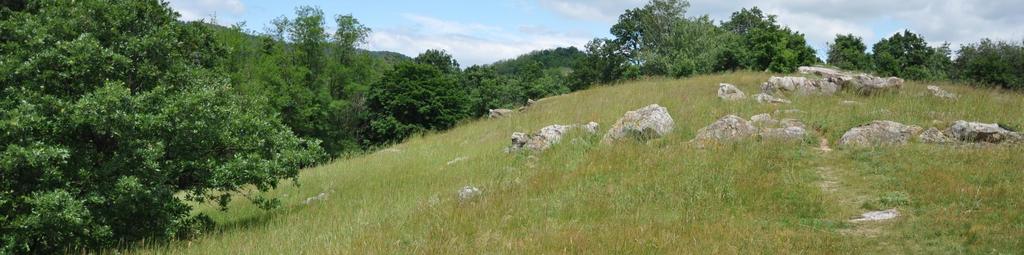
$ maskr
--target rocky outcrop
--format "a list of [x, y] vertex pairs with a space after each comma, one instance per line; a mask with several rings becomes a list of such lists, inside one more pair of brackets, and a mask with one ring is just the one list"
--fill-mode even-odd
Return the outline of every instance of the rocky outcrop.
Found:
[[727, 115], [708, 126], [698, 131], [694, 141], [700, 144], [727, 141], [733, 141], [751, 137], [757, 133], [757, 128], [741, 117], [734, 115]]
[[790, 92], [800, 95], [832, 95], [840, 89], [840, 86], [828, 80], [816, 80], [803, 77], [771, 77], [768, 82], [762, 84], [762, 92], [768, 94], [774, 94]]
[[754, 97], [757, 102], [764, 104], [788, 104], [792, 103], [791, 101], [773, 96], [768, 94], [762, 93], [760, 94], [756, 94]]
[[835, 69], [820, 67], [801, 67], [798, 69], [801, 73], [818, 75], [822, 77], [821, 81], [836, 84], [839, 89], [849, 89], [861, 94], [870, 95], [885, 92], [889, 92], [899, 90], [902, 86], [905, 80], [895, 77], [884, 78], [862, 73], [853, 73]]
[[870, 146], [899, 145], [905, 145], [915, 134], [920, 132], [922, 128], [915, 126], [910, 126], [891, 121], [874, 121], [874, 122], [854, 128], [845, 133], [839, 141], [838, 145], [847, 147]]
[[490, 109], [489, 112], [488, 118], [501, 118], [506, 117], [512, 115], [515, 111], [507, 109]]
[[883, 78], [864, 74], [859, 74], [854, 76], [851, 80], [844, 82], [843, 86], [856, 92], [865, 95], [872, 95], [887, 92], [892, 92], [898, 90], [902, 87], [904, 80], [896, 77]]
[[728, 101], [732, 101], [741, 100], [746, 98], [746, 94], [738, 89], [735, 85], [724, 83], [719, 84], [718, 97], [724, 100]]
[[925, 143], [942, 144], [949, 143], [953, 141], [941, 131], [938, 129], [933, 127], [928, 129], [920, 134], [918, 137], [920, 141]]
[[600, 125], [594, 121], [584, 125], [552, 125], [542, 128], [538, 132], [531, 134], [516, 132], [512, 134], [511, 139], [512, 144], [505, 151], [510, 153], [526, 150], [536, 152], [543, 151], [560, 142], [565, 135], [575, 129], [581, 129], [589, 134], [597, 134], [597, 130]]
[[639, 109], [628, 112], [613, 125], [603, 139], [604, 144], [627, 138], [632, 138], [640, 140], [645, 140], [663, 137], [669, 133], [674, 129], [674, 121], [665, 107], [655, 104]]
[[1017, 143], [1024, 142], [1024, 136], [1020, 133], [1013, 131], [998, 124], [990, 124], [965, 121], [961, 120], [954, 123], [945, 133], [954, 140], [962, 142], [999, 144], [1002, 143]]
[[932, 86], [927, 86], [927, 88], [933, 96], [944, 99], [950, 100], [954, 100], [958, 99], [959, 96], [953, 93], [947, 91], [938, 86], [930, 85]]

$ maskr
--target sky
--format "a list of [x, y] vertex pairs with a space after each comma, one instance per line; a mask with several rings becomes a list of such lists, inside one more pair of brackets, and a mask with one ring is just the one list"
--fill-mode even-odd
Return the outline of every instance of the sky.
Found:
[[[446, 0], [424, 1], [400, 0], [296, 0], [290, 1], [268, 0], [168, 0], [170, 6], [180, 13], [183, 20], [205, 20], [227, 25], [244, 22], [247, 29], [262, 33], [273, 18], [282, 16], [293, 17], [295, 8], [304, 5], [320, 7], [328, 16], [351, 14], [373, 31], [363, 49], [391, 51], [413, 56], [429, 49], [442, 49], [450, 53], [464, 66], [489, 63], [518, 56], [535, 50], [572, 46], [581, 47], [595, 37], [610, 37], [608, 30], [624, 10], [644, 5], [647, 0]], [[961, 44], [977, 42], [981, 38], [1015, 41], [1024, 41], [1024, 0], [853, 0], [692, 0], [687, 17], [706, 15], [720, 22], [737, 10], [757, 6], [768, 13], [778, 15], [780, 23], [805, 34], [810, 44], [824, 57], [824, 51], [837, 34], [852, 34], [862, 37], [868, 46], [897, 32], [908, 30], [922, 35], [933, 45], [950, 42], [955, 51]], [[333, 26], [333, 19], [327, 19], [328, 30]]]

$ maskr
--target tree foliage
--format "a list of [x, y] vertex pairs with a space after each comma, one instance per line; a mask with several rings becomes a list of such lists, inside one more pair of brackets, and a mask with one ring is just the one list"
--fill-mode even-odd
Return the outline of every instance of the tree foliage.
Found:
[[891, 37], [883, 39], [873, 46], [873, 58], [876, 72], [882, 75], [896, 76], [916, 80], [931, 80], [948, 78], [948, 69], [951, 65], [949, 44], [936, 48], [930, 47], [923, 37], [909, 31], [895, 34]]
[[862, 39], [852, 34], [846, 35], [837, 35], [833, 43], [828, 45], [828, 58], [827, 62], [831, 65], [844, 69], [851, 70], [871, 70], [872, 66], [871, 58], [866, 52], [867, 48]]
[[958, 52], [954, 70], [955, 77], [960, 80], [981, 83], [985, 85], [994, 85], [1009, 89], [1024, 89], [1024, 42], [1011, 42], [993, 41], [989, 39], [984, 39], [977, 43], [962, 46]]
[[[167, 4], [154, 1], [120, 1], [59, 0], [31, 2], [20, 12], [11, 12], [0, 24], [2, 34], [0, 74], [0, 172], [0, 253], [56, 253], [71, 250], [103, 247], [144, 239], [157, 240], [189, 236], [210, 221], [201, 216], [193, 216], [184, 199], [198, 202], [215, 201], [225, 206], [235, 193], [248, 190], [265, 191], [275, 187], [281, 178], [294, 178], [299, 169], [324, 160], [318, 142], [298, 138], [270, 112], [258, 107], [259, 103], [236, 95], [227, 78], [217, 73], [225, 63], [225, 48], [215, 42], [208, 27], [199, 23], [181, 23]], [[247, 192], [249, 198], [267, 208], [275, 201]]]

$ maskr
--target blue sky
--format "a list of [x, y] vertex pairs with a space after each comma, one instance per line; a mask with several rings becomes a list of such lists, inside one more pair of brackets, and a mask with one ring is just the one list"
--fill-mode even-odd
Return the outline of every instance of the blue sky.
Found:
[[[295, 7], [304, 5], [319, 6], [327, 15], [352, 14], [373, 31], [367, 43], [361, 48], [393, 51], [413, 56], [427, 49], [443, 49], [454, 55], [463, 66], [488, 63], [517, 56], [535, 50], [564, 46], [581, 46], [594, 37], [608, 37], [608, 29], [623, 10], [643, 5], [645, 0], [524, 0], [456, 1], [350, 0], [328, 1], [210, 0], [169, 0], [171, 6], [179, 12], [185, 20], [212, 19], [215, 13], [217, 24], [232, 24], [244, 21], [248, 29], [262, 32], [271, 19], [284, 15], [293, 17]], [[723, 20], [734, 11], [756, 5], [770, 13], [777, 14], [781, 23], [806, 34], [809, 41], [822, 54], [828, 42], [837, 34], [853, 33], [864, 38], [869, 45], [896, 32], [906, 29], [922, 34], [932, 43], [951, 42], [955, 49], [959, 44], [974, 42], [983, 37], [1019, 41], [1024, 39], [1024, 16], [1018, 13], [1024, 9], [1023, 0], [996, 0], [979, 2], [963, 0], [866, 0], [852, 1], [830, 0], [692, 0], [688, 16], [709, 15], [716, 20]]]

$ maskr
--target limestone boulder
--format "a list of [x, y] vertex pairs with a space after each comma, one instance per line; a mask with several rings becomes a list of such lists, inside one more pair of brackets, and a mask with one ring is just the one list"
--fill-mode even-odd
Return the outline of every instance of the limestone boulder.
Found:
[[700, 144], [720, 142], [740, 140], [754, 136], [757, 132], [758, 129], [748, 121], [736, 115], [727, 115], [708, 126], [698, 131], [694, 141]]
[[674, 128], [674, 120], [668, 112], [666, 108], [656, 104], [652, 104], [643, 108], [628, 112], [614, 124], [603, 138], [603, 143], [609, 143], [628, 138], [632, 138], [640, 140], [645, 140], [663, 137], [671, 132]]
[[913, 136], [921, 131], [920, 127], [903, 124], [891, 121], [874, 121], [874, 122], [853, 128], [844, 134], [838, 143], [840, 146], [853, 147], [877, 146], [898, 145], [905, 145]]
[[762, 92], [768, 94], [788, 93], [791, 92], [800, 95], [831, 95], [835, 93], [840, 89], [839, 85], [828, 80], [824, 80], [811, 79], [804, 77], [771, 77], [768, 82], [764, 83], [762, 86]]
[[998, 124], [991, 124], [975, 122], [970, 122], [961, 120], [954, 123], [946, 132], [952, 140], [963, 142], [1000, 144], [1001, 143], [1019, 143], [1024, 141], [1024, 136], [1020, 133], [1011, 130]]
[[726, 83], [722, 83], [719, 85], [718, 96], [721, 100], [732, 101], [741, 100], [746, 98], [746, 94], [740, 90], [734, 85]]

